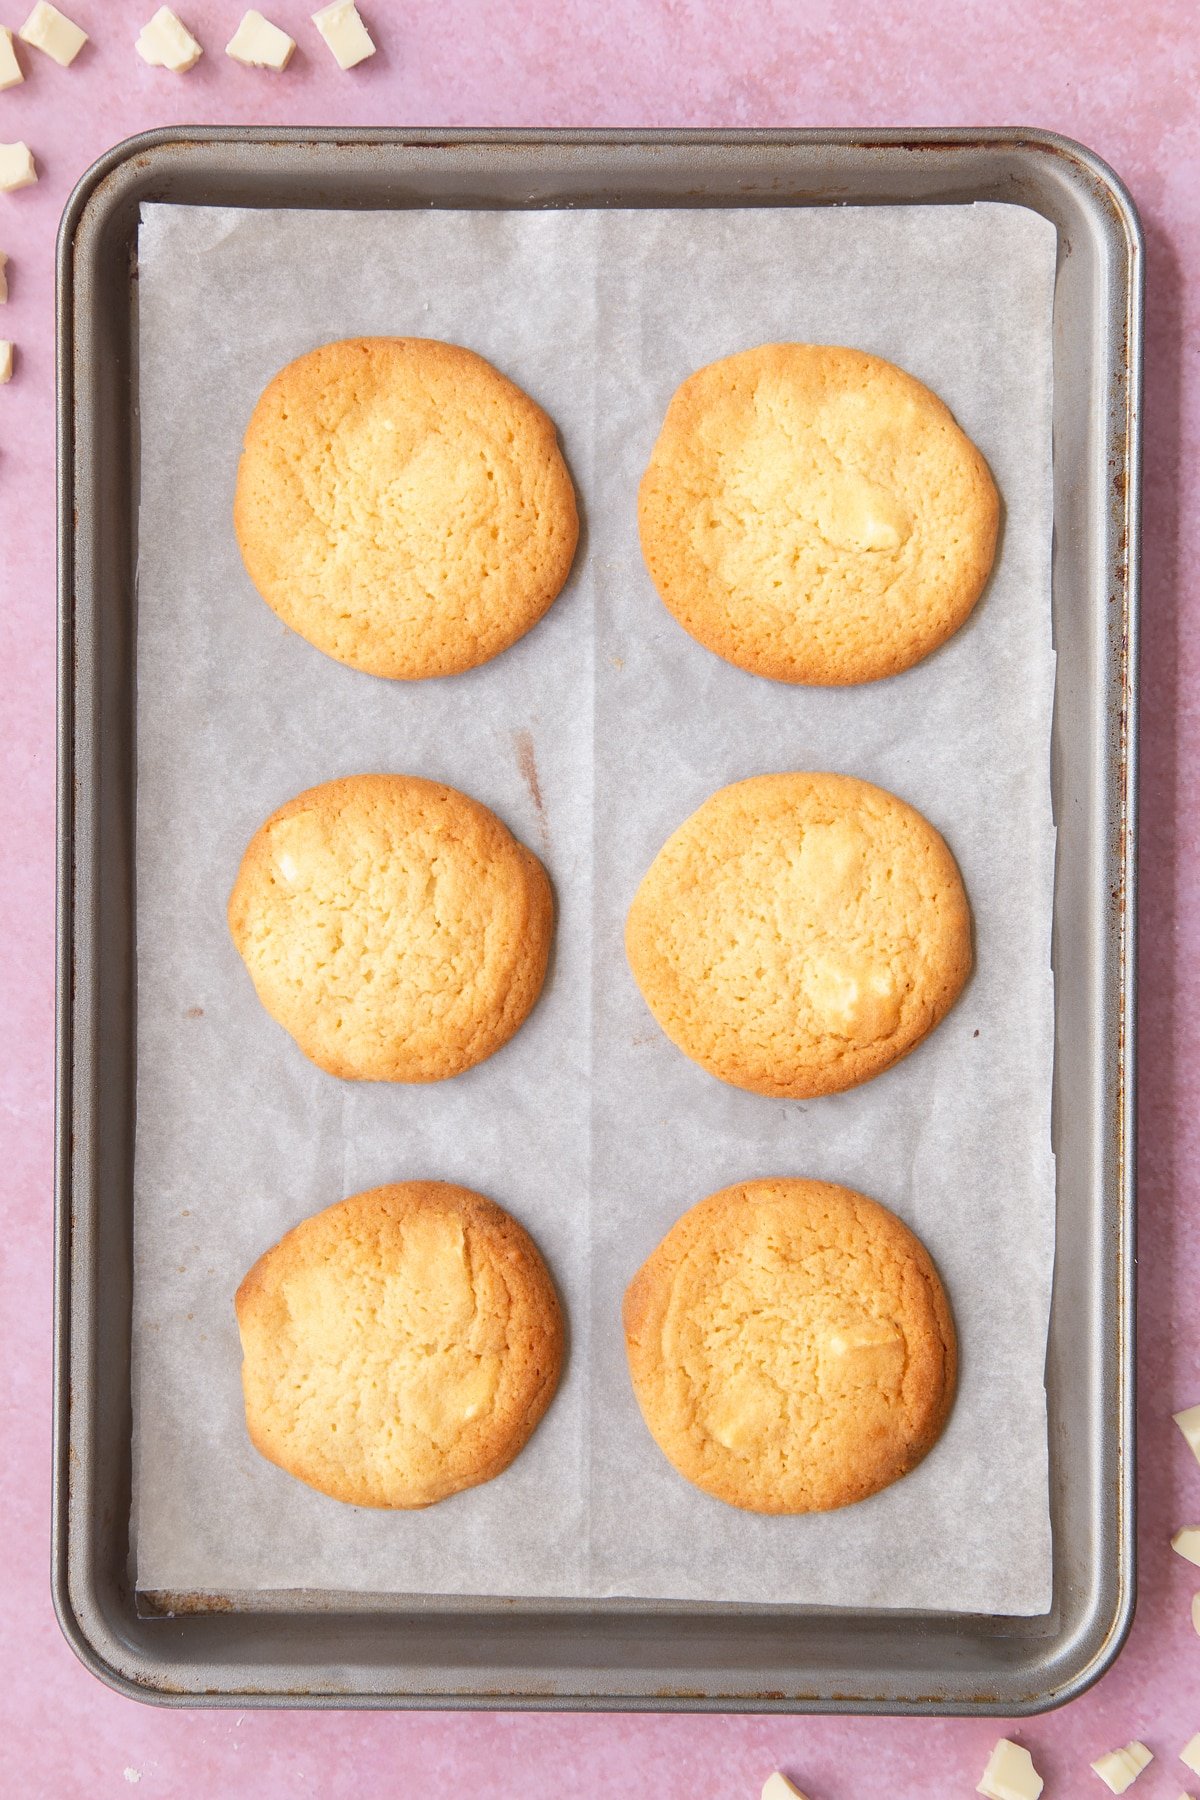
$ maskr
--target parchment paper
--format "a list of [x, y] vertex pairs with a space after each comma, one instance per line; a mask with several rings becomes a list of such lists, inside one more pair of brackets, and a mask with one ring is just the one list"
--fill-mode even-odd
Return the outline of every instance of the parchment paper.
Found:
[[[1054, 676], [1050, 616], [1052, 227], [1023, 208], [344, 214], [146, 207], [139, 239], [141, 490], [139, 533], [137, 910], [138, 1020], [134, 1328], [134, 1542], [141, 1589], [212, 1591], [318, 1587], [423, 1593], [667, 1597], [1032, 1613], [1049, 1605], [1050, 1549], [1043, 1370], [1053, 1249], [1050, 719]], [[675, 385], [708, 360], [771, 339], [847, 342], [890, 357], [932, 385], [986, 454], [1005, 502], [1002, 548], [992, 582], [968, 627], [915, 671], [859, 689], [795, 690], [736, 671], [692, 642], [661, 607], [639, 558], [635, 487]], [[557, 421], [587, 522], [572, 580], [543, 622], [516, 648], [471, 675], [419, 684], [380, 681], [332, 663], [277, 622], [244, 575], [229, 517], [242, 430], [261, 387], [284, 362], [322, 341], [357, 333], [429, 334], [476, 348], [534, 395]], [[618, 1307], [627, 1280], [682, 1210], [723, 1183], [774, 1172], [850, 1183], [893, 1207], [927, 1243], [947, 1282], [961, 1337], [961, 1391], [944, 1439], [915, 1473], [870, 1501], [829, 1516], [767, 1520], [724, 1508], [675, 1476], [640, 1423], [624, 1366]], [[652, 1023], [622, 957], [622, 920], [639, 878], [668, 833], [718, 786], [758, 771], [846, 770], [897, 791], [942, 829], [960, 862], [976, 918], [978, 969], [960, 1005], [915, 1056], [858, 1091], [805, 1105], [760, 1098], [720, 1084], [682, 1057]], [[244, 1433], [232, 1294], [251, 1261], [303, 1216], [365, 1186], [429, 1175], [485, 1191], [529, 1227], [555, 1272], [570, 1322], [570, 1367], [548, 1417], [507, 1474], [419, 1515], [355, 1511], [308, 1490], [255, 1455]], [[358, 770], [407, 770], [453, 783], [487, 803], [547, 862], [560, 905], [556, 955], [544, 999], [509, 1046], [463, 1078], [424, 1088], [340, 1083], [312, 1067], [260, 1007], [225, 930], [224, 905], [244, 846], [267, 813], [308, 784]]]

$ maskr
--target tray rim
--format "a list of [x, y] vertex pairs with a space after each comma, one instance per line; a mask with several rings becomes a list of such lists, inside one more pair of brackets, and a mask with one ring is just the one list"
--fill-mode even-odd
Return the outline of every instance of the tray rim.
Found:
[[[67, 202], [59, 229], [56, 272], [59, 530], [58, 825], [56, 979], [55, 1301], [52, 1592], [58, 1622], [74, 1652], [96, 1677], [128, 1697], [161, 1704], [462, 1710], [480, 1706], [516, 1710], [911, 1713], [1023, 1716], [1063, 1705], [1098, 1680], [1119, 1653], [1132, 1623], [1136, 1592], [1133, 1359], [1135, 1238], [1137, 692], [1144, 247], [1139, 217], [1127, 187], [1105, 162], [1085, 146], [1049, 130], [1015, 127], [620, 130], [481, 128], [171, 126], [139, 133], [113, 146], [84, 173]], [[73, 1562], [69, 1493], [71, 1388], [73, 1037], [75, 763], [74, 746], [74, 419], [75, 234], [92, 203], [110, 204], [101, 191], [132, 164], [145, 170], [163, 151], [238, 144], [444, 150], [484, 147], [655, 149], [839, 146], [859, 150], [1001, 150], [1055, 162], [1069, 182], [1089, 179], [1102, 189], [1126, 239], [1124, 568], [1117, 571], [1122, 598], [1121, 709], [1114, 795], [1121, 812], [1109, 859], [1120, 869], [1122, 898], [1117, 983], [1118, 1225], [1116, 1296], [1122, 1326], [1118, 1378], [1115, 1527], [1118, 1590], [1101, 1644], [1076, 1662], [1053, 1690], [1027, 1697], [954, 1701], [833, 1696], [816, 1701], [782, 1696], [690, 1693], [384, 1692], [332, 1687], [310, 1691], [178, 1689], [156, 1682], [153, 1658], [136, 1673], [137, 1651], [113, 1629], [90, 1586], [82, 1595]], [[627, 1611], [692, 1611], [686, 1602], [600, 1602]], [[540, 1612], [595, 1610], [596, 1603], [529, 1601]], [[726, 1612], [836, 1612], [849, 1609], [732, 1608]], [[457, 1595], [448, 1612], [477, 1610], [488, 1602]]]

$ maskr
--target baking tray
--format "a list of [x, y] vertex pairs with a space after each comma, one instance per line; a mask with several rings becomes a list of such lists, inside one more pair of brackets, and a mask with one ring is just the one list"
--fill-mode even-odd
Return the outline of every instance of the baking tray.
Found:
[[[1025, 1714], [1065, 1702], [1097, 1678], [1119, 1652], [1134, 1609], [1133, 1377], [1136, 656], [1143, 249], [1137, 215], [1119, 180], [1087, 149], [1049, 133], [1013, 130], [713, 132], [300, 131], [204, 128], [154, 131], [115, 147], [84, 176], [63, 214], [58, 257], [59, 503], [59, 832], [54, 1597], [63, 1632], [89, 1669], [129, 1696], [180, 1704]], [[982, 199], [1027, 205], [1055, 223], [1053, 626], [1058, 657], [1051, 780], [1058, 833], [1053, 951], [1056, 985], [1057, 1244], [1047, 1363], [1053, 1564], [1052, 1610], [1037, 1618], [658, 1601], [545, 1601], [332, 1593], [170, 1595], [148, 1608], [131, 1581], [131, 1310], [135, 1005], [134, 767], [136, 558], [136, 227], [142, 202], [308, 208], [962, 204]]]

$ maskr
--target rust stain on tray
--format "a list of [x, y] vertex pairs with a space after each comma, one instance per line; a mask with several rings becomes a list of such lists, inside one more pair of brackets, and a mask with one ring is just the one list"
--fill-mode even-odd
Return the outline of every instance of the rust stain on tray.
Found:
[[166, 1617], [201, 1615], [216, 1613], [228, 1613], [237, 1610], [231, 1597], [216, 1593], [188, 1590], [139, 1590], [138, 1599], [143, 1616]]

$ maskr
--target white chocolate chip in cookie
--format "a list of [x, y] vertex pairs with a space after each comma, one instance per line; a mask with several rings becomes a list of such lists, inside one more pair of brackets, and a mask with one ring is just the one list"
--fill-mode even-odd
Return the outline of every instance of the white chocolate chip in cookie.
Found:
[[896, 497], [879, 484], [857, 475], [843, 474], [834, 477], [819, 498], [816, 510], [816, 523], [821, 536], [835, 549], [860, 552], [895, 551], [905, 542], [912, 529], [908, 513]]

